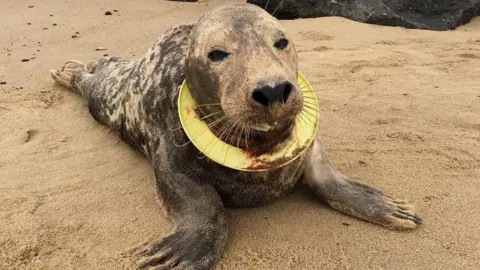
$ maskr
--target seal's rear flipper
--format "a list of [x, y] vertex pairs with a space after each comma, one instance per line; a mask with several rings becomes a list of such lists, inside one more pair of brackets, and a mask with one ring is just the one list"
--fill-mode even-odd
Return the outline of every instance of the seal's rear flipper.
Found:
[[74, 83], [75, 79], [75, 74], [80, 70], [84, 71], [86, 70], [84, 65], [80, 62], [75, 60], [72, 60], [65, 63], [61, 70], [57, 70], [53, 69], [50, 70], [50, 73], [55, 82], [71, 90], [73, 90], [80, 93], [79, 89], [76, 87]]

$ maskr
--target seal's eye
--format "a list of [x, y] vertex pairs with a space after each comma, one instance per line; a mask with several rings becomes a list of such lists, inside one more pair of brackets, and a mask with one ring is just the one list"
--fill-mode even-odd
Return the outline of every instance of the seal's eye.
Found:
[[277, 49], [282, 50], [286, 49], [289, 43], [289, 41], [287, 39], [283, 38], [281, 39], [279, 39], [274, 45]]
[[229, 56], [229, 53], [219, 50], [213, 50], [208, 54], [208, 58], [212, 61], [214, 62], [218, 62], [223, 60]]

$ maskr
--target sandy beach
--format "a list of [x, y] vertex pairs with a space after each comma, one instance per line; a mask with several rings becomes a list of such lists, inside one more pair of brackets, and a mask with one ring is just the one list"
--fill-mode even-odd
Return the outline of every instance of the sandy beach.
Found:
[[[396, 232], [344, 215], [331, 209], [303, 189], [270, 205], [247, 209], [228, 209], [230, 239], [217, 269], [478, 269], [480, 265], [480, 36], [480, 17], [454, 31], [438, 32], [369, 25], [335, 17], [281, 21], [293, 38], [299, 54], [299, 68], [318, 92], [321, 115], [319, 132], [333, 162], [343, 174], [383, 190], [388, 194], [413, 202], [424, 224], [413, 232]], [[92, 118], [81, 97], [56, 85], [48, 73], [51, 68], [60, 68], [66, 60], [76, 59], [84, 62], [101, 57], [105, 54], [131, 59], [142, 56], [164, 31], [177, 24], [195, 21], [205, 12], [219, 5], [246, 2], [238, 0], [202, 0], [197, 3], [183, 3], [153, 0], [134, 1], [94, 0], [60, 1], [4, 1], [0, 2], [0, 158], [0, 269], [132, 269], [136, 264], [129, 250], [168, 233], [173, 226], [164, 215], [157, 198], [152, 168], [148, 160], [125, 144], [113, 133]]]

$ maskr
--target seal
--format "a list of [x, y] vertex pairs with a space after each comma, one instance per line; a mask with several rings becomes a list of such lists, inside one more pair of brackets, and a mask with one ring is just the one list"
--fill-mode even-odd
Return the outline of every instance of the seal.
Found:
[[208, 158], [208, 151], [201, 151], [186, 133], [190, 126], [181, 120], [181, 88], [186, 84], [196, 109], [187, 113], [198, 114], [217, 140], [250, 153], [253, 159], [291, 142], [298, 118], [304, 119], [303, 124], [313, 124], [319, 117], [304, 110], [317, 104], [316, 99], [305, 94], [299, 80], [297, 53], [291, 38], [279, 22], [262, 9], [250, 4], [238, 4], [218, 7], [201, 16], [195, 23], [179, 25], [167, 30], [141, 58], [133, 60], [111, 57], [90, 61], [85, 65], [78, 61], [69, 61], [59, 70], [49, 71], [55, 82], [82, 95], [92, 117], [100, 123], [118, 132], [123, 141], [144, 154], [152, 163], [159, 196], [174, 227], [170, 234], [139, 248], [135, 254], [139, 260], [138, 268], [185, 269], [211, 269], [217, 264], [226, 244], [228, 230], [225, 207], [251, 207], [269, 203], [292, 191], [303, 180], [319, 198], [338, 211], [391, 229], [412, 229], [421, 224], [421, 220], [406, 201], [394, 199], [381, 191], [343, 176], [329, 161], [317, 135], [301, 149], [280, 166], [265, 161], [265, 170], [249, 171], [235, 169]]

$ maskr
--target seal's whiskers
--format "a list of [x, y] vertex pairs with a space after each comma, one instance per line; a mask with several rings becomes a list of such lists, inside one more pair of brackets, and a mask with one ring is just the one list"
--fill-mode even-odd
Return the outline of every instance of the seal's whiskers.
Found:
[[222, 137], [221, 139], [226, 142], [229, 142], [229, 143], [226, 144], [229, 144], [230, 143], [230, 138], [231, 138], [230, 135], [231, 133], [234, 129], [239, 121], [239, 119], [235, 120], [237, 121], [232, 122], [232, 125], [231, 123], [229, 130], [228, 128], [226, 135], [225, 133], [225, 138]]
[[232, 137], [231, 135], [230, 137], [230, 133], [233, 131], [233, 127], [230, 131], [226, 138], [227, 138], [226, 141], [229, 137], [230, 141], [228, 144], [226, 154], [225, 152], [224, 163], [228, 155], [229, 149], [230, 149], [232, 140], [235, 138], [235, 135], [240, 125], [236, 124], [242, 120], [242, 118], [240, 118], [236, 120], [233, 125], [234, 127], [236, 126], [235, 130]]
[[[225, 116], [222, 117], [216, 120], [208, 125], [200, 132], [194, 136], [192, 137], [195, 138], [198, 136], [199, 136], [205, 132], [205, 131], [219, 123], [227, 118], [226, 114]], [[180, 145], [177, 145], [174, 141], [174, 145], [178, 147], [182, 147], [191, 143], [190, 139], [189, 141], [184, 143]]]
[[245, 140], [246, 148], [249, 149], [248, 145], [249, 135], [249, 131], [251, 130], [250, 126], [252, 121], [249, 121], [245, 126], [245, 133], [244, 131], [245, 136]]
[[[224, 109], [219, 109], [219, 111], [215, 112], [205, 116], [201, 117], [200, 120], [204, 120], [213, 116], [226, 112], [230, 111], [235, 109], [236, 107], [235, 106], [230, 108]], [[174, 128], [173, 129], [169, 127], [169, 130], [172, 131], [177, 131], [183, 128], [183, 127], [181, 123], [178, 127]], [[211, 105], [210, 103], [209, 105]], [[198, 108], [198, 105], [197, 106]]]
[[[219, 114], [223, 112], [223, 110], [219, 110], [221, 111], [218, 111], [202, 117], [201, 119], [200, 117], [200, 120], [204, 120], [208, 118]], [[169, 128], [170, 131], [177, 131], [183, 128], [181, 124], [180, 125], [180, 126], [176, 128], [173, 129]]]
[[[205, 151], [213, 141], [214, 142], [215, 142], [210, 149], [211, 150], [206, 151], [206, 153], [208, 156], [208, 154], [214, 147], [219, 140], [216, 140], [215, 137], [219, 138], [217, 133], [224, 133], [230, 126], [228, 122], [226, 123], [228, 124], [223, 124], [218, 130], [217, 132], [213, 132], [215, 136], [214, 138], [213, 136], [209, 143], [205, 146]], [[205, 156], [206, 158], [206, 155], [202, 156], [204, 157], [198, 157], [196, 158], [203, 159]]]
[[[237, 148], [239, 148], [240, 141], [242, 136], [241, 131], [242, 131], [243, 124], [238, 124], [236, 130], [235, 128], [235, 133], [234, 131], [232, 138], [232, 142], [236, 137], [238, 138], [237, 143]], [[237, 131], [238, 132], [241, 132], [239, 133], [238, 134], [237, 136]]]
[[204, 148], [208, 148], [208, 144], [209, 146], [212, 142], [213, 141], [215, 142], [210, 149], [206, 153], [206, 155], [213, 149], [218, 142], [218, 141], [222, 140], [223, 136], [227, 133], [225, 132], [232, 127], [234, 123], [232, 122], [225, 124], [218, 130], [218, 133], [221, 133], [220, 138], [217, 133], [214, 133], [215, 135], [219, 140], [214, 140], [216, 139], [212, 138], [212, 141], [208, 143], [206, 147]]

